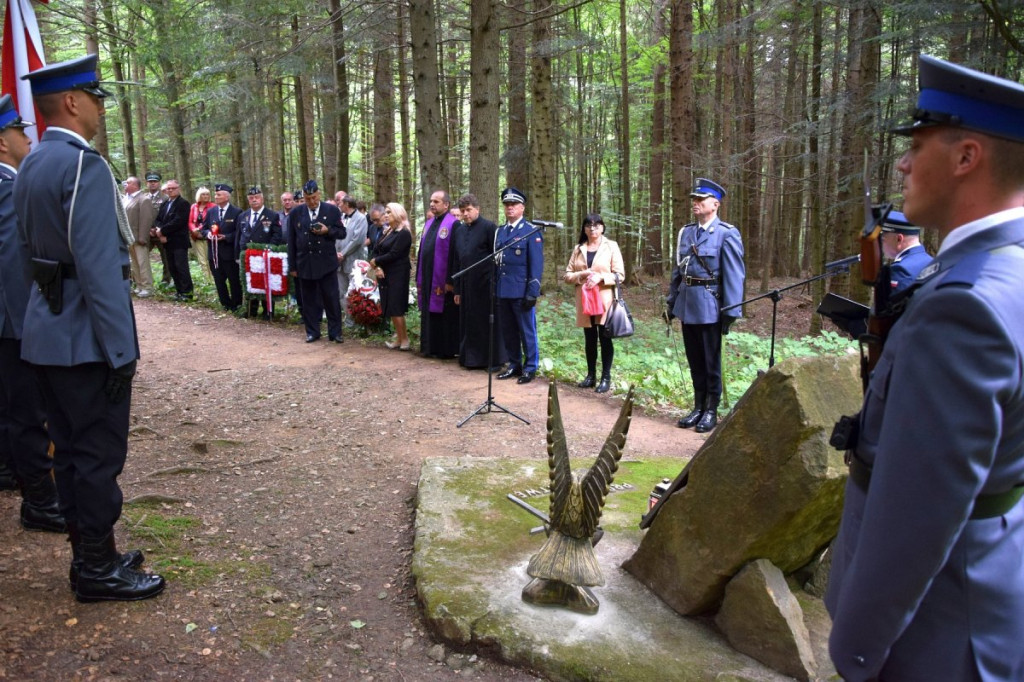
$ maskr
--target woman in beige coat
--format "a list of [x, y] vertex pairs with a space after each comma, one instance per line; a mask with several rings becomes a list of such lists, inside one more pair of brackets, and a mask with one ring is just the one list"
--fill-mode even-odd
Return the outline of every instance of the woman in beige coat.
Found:
[[[597, 214], [591, 214], [586, 217], [581, 228], [577, 247], [573, 251], [566, 268], [564, 281], [575, 285], [576, 327], [583, 327], [588, 372], [585, 378], [577, 386], [583, 388], [594, 387], [598, 344], [600, 339], [602, 367], [601, 378], [595, 392], [604, 393], [610, 389], [610, 375], [614, 354], [613, 341], [603, 333], [605, 316], [613, 301], [615, 285], [623, 280], [625, 275], [623, 260], [617, 243], [604, 237], [605, 228], [602, 217]], [[605, 314], [593, 316], [584, 313], [583, 300], [584, 290], [597, 287], [599, 292]]]

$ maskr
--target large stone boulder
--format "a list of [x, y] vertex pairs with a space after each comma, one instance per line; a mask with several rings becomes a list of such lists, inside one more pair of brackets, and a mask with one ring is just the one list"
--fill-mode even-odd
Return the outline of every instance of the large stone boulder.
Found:
[[765, 557], [787, 574], [808, 563], [837, 533], [847, 472], [841, 453], [828, 446], [828, 438], [839, 415], [856, 413], [862, 400], [858, 357], [850, 355], [842, 357], [794, 358], [781, 362], [758, 379], [686, 467], [686, 485], [665, 500], [638, 549], [623, 566], [677, 611], [685, 615], [703, 613], [718, 606], [728, 581], [748, 562]]
[[727, 585], [723, 602], [715, 621], [734, 648], [779, 671], [799, 680], [807, 681], [816, 678], [816, 664], [808, 631], [804, 621], [803, 610], [791, 591], [782, 572], [768, 561], [761, 559], [747, 565]]

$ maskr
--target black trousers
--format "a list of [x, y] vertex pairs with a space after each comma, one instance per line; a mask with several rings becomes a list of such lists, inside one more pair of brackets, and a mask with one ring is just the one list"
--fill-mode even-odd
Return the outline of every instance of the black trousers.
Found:
[[318, 279], [297, 278], [298, 283], [301, 294], [301, 314], [305, 327], [307, 335], [321, 337], [321, 320], [326, 311], [329, 338], [338, 338], [342, 337], [340, 297], [336, 272], [331, 272]]
[[701, 393], [711, 396], [720, 397], [722, 393], [721, 349], [722, 345], [721, 322], [717, 322], [710, 324], [682, 324], [682, 330], [685, 350], [690, 370], [692, 384], [695, 393]]
[[592, 326], [583, 328], [585, 339], [585, 355], [587, 363], [588, 375], [594, 375], [596, 371], [598, 345], [600, 342], [600, 348], [602, 371], [602, 376], [609, 376], [613, 365], [614, 353], [613, 340], [603, 334], [604, 326], [593, 322], [601, 317], [592, 318]]
[[0, 342], [0, 440], [0, 460], [7, 464], [18, 479], [28, 483], [34, 482], [50, 474], [53, 464], [48, 454], [50, 439], [46, 427], [46, 410], [42, 392], [34, 368], [20, 359], [21, 341], [13, 338], [2, 338]]
[[54, 443], [54, 470], [62, 514], [69, 523], [77, 523], [82, 537], [101, 538], [111, 531], [121, 513], [123, 498], [117, 481], [126, 461], [131, 395], [131, 389], [120, 403], [112, 404], [103, 391], [109, 370], [105, 363], [88, 363], [68, 367], [36, 366], [47, 409], [49, 433]]
[[169, 270], [175, 286], [176, 293], [180, 295], [191, 295], [193, 291], [193, 283], [190, 272], [188, 260], [189, 248], [165, 248]]
[[229, 310], [236, 310], [242, 304], [242, 295], [239, 264], [235, 259], [222, 257], [219, 258], [218, 267], [214, 268], [212, 257], [210, 261], [211, 270], [218, 295], [218, 299], [223, 307]]

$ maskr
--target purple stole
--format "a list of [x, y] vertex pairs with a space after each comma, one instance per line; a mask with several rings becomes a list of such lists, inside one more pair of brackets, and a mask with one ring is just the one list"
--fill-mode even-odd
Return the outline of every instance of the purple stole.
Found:
[[[446, 213], [442, 220], [436, 235], [433, 258], [432, 280], [430, 284], [429, 313], [440, 313], [444, 311], [445, 289], [447, 275], [449, 250], [451, 245], [452, 227], [456, 220], [455, 216], [450, 213]], [[431, 217], [424, 230], [421, 238], [420, 253], [422, 254], [423, 247], [431, 226], [436, 218]], [[423, 301], [422, 294], [423, 288], [421, 268], [417, 268], [417, 287], [420, 293], [420, 300]]]

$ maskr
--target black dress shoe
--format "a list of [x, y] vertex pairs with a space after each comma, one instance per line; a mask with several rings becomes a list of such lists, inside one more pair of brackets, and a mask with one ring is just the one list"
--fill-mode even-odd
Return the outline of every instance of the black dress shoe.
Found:
[[698, 423], [699, 423], [704, 413], [702, 408], [696, 408], [679, 420], [676, 425], [680, 428], [692, 428]]
[[532, 371], [522, 372], [522, 375], [518, 378], [517, 383], [520, 384], [526, 384], [531, 382], [535, 377], [536, 373]]
[[694, 430], [698, 433], [704, 433], [709, 432], [714, 429], [717, 424], [717, 411], [714, 409], [709, 409], [705, 411], [700, 420], [696, 425]]
[[320, 339], [320, 336], [316, 335], [307, 334], [306, 339], [306, 343], [311, 343], [316, 341]]
[[500, 380], [505, 380], [517, 376], [522, 376], [522, 368], [515, 368], [510, 366], [502, 372], [495, 377]]
[[344, 342], [343, 338], [341, 336], [337, 336], [335, 337], [329, 337], [329, 342], [340, 344]]

